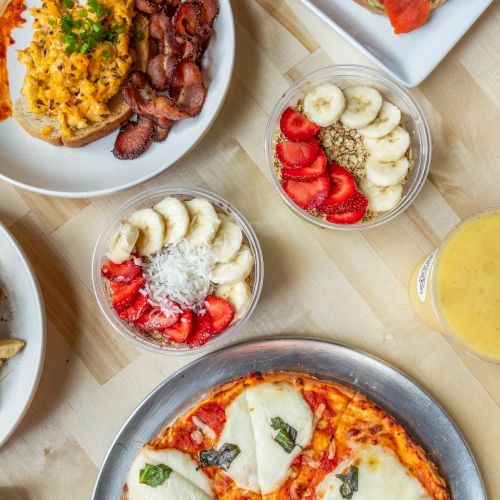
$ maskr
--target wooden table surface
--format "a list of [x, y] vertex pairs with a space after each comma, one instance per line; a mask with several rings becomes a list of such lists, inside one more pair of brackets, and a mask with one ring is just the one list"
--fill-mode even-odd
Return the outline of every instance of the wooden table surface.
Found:
[[137, 350], [112, 330], [103, 317], [93, 296], [90, 271], [92, 250], [101, 224], [118, 205], [145, 188], [173, 183], [206, 187], [231, 201], [246, 215], [259, 237], [265, 256], [265, 276], [263, 293], [253, 317], [234, 341], [260, 336], [271, 337], [288, 334], [335, 340], [366, 350], [399, 367], [430, 391], [457, 423], [475, 454], [491, 499], [500, 498], [500, 367], [476, 360], [451, 345], [445, 338], [423, 325], [414, 314], [407, 296], [408, 281], [415, 264], [435, 247], [457, 221], [482, 208], [500, 203], [500, 153], [498, 132], [500, 93], [500, 1], [490, 7], [431, 76], [413, 92], [427, 114], [433, 137], [433, 159], [430, 176], [416, 202], [394, 221], [370, 232], [345, 234], [322, 230], [295, 216], [278, 197], [267, 175], [263, 147], [264, 127], [275, 101], [293, 80], [315, 69], [334, 63], [372, 64], [297, 0], [233, 0], [237, 42], [235, 71], [229, 93], [219, 117], [201, 143], [193, 151], [161, 175], [139, 187], [106, 198], [70, 200], [48, 198], [14, 188], [4, 182], [0, 186], [0, 220], [8, 226], [31, 259], [42, 289], [48, 320], [47, 352], [39, 389], [24, 420], [0, 451], [0, 499], [88, 499], [100, 464], [118, 429], [139, 402], [168, 375], [192, 360], [194, 356], [164, 357]]

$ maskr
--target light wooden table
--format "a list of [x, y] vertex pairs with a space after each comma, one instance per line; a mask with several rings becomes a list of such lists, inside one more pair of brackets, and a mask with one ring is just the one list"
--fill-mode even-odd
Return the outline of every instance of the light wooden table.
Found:
[[264, 126], [272, 106], [291, 81], [312, 70], [333, 63], [371, 63], [296, 0], [233, 0], [237, 39], [236, 67], [228, 97], [217, 121], [196, 149], [161, 175], [142, 186], [106, 198], [73, 200], [51, 199], [0, 184], [0, 219], [9, 226], [31, 259], [43, 291], [48, 321], [48, 342], [44, 370], [35, 399], [21, 425], [0, 452], [0, 499], [5, 500], [31, 499], [60, 500], [89, 498], [99, 466], [118, 429], [134, 408], [162, 380], [194, 357], [160, 357], [135, 349], [111, 330], [97, 307], [92, 290], [90, 273], [91, 253], [101, 223], [121, 203], [144, 188], [172, 183], [206, 187], [231, 201], [247, 216], [261, 240], [266, 265], [264, 289], [256, 312], [235, 341], [253, 337], [293, 334], [341, 341], [375, 354], [401, 368], [430, 391], [451, 415], [465, 435], [479, 463], [491, 499], [500, 498], [500, 367], [478, 361], [451, 346], [446, 339], [425, 327], [413, 313], [407, 295], [408, 278], [418, 260], [431, 251], [458, 220], [484, 207], [500, 203], [500, 153], [498, 132], [500, 93], [500, 3], [493, 5], [438, 68], [419, 88], [413, 90], [427, 115], [433, 134], [433, 160], [430, 177], [415, 203], [400, 217], [379, 229], [361, 234], [334, 233], [311, 226], [286, 208], [267, 177], [263, 147]]

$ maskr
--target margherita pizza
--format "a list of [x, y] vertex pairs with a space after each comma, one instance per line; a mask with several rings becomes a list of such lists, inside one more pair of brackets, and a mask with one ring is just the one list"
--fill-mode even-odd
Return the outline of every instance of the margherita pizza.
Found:
[[122, 500], [164, 499], [183, 500], [221, 499], [312, 500], [352, 499], [357, 500], [442, 500], [451, 498], [445, 482], [439, 475], [435, 466], [395, 419], [363, 395], [341, 385], [296, 373], [252, 374], [221, 386], [180, 417], [159, 436], [143, 447], [130, 468]]

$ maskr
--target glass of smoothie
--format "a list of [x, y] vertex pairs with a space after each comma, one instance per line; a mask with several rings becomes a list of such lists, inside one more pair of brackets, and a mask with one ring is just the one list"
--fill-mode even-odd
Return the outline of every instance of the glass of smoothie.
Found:
[[462, 345], [469, 354], [484, 360], [500, 364], [500, 206], [483, 211], [464, 220], [453, 229], [436, 250], [418, 264], [412, 275], [409, 291], [410, 299], [416, 313], [428, 326], [445, 334]]

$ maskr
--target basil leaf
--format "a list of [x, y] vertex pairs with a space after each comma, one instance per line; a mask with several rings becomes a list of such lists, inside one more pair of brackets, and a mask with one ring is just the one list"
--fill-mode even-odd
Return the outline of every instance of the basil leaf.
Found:
[[283, 420], [281, 417], [276, 417], [271, 419], [271, 427], [276, 430], [278, 430], [278, 432], [274, 439], [284, 450], [286, 453], [290, 454], [295, 447], [296, 443], [297, 431]]
[[216, 466], [223, 470], [227, 471], [233, 461], [241, 452], [240, 448], [234, 444], [225, 443], [219, 450], [204, 450], [199, 452], [199, 458], [201, 467]]
[[349, 470], [346, 474], [338, 474], [336, 475], [343, 483], [340, 488], [340, 493], [343, 499], [352, 499], [353, 495], [358, 489], [358, 468], [355, 466], [351, 466]]
[[147, 485], [152, 487], [156, 487], [162, 485], [169, 477], [172, 471], [172, 469], [166, 465], [162, 464], [154, 465], [146, 463], [144, 468], [140, 470], [139, 477], [139, 482]]

